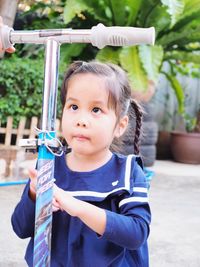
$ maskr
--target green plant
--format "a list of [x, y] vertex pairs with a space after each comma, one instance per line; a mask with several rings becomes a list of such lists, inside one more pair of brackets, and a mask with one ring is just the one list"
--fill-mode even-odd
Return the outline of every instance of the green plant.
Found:
[[[44, 46], [40, 45], [24, 44], [18, 44], [16, 47], [16, 52], [12, 55], [6, 53], [4, 59], [1, 60], [0, 69], [1, 73], [0, 82], [0, 118], [1, 124], [5, 125], [7, 120], [7, 116], [13, 116], [14, 120], [14, 127], [17, 127], [20, 117], [24, 116], [28, 118], [35, 116], [40, 117], [42, 108], [43, 73], [44, 63]], [[66, 24], [64, 23], [62, 14], [64, 9], [65, 0], [56, 0], [52, 3], [50, 0], [45, 2], [41, 0], [34, 1], [30, 0], [27, 1], [21, 0], [15, 22], [14, 29], [19, 30], [25, 30], [57, 28], [65, 28]], [[83, 49], [87, 46], [83, 44], [61, 45], [61, 52], [59, 68], [59, 88], [61, 84], [64, 71], [65, 72], [67, 66], [71, 61], [73, 57], [74, 59], [82, 53], [82, 57], [84, 56]], [[57, 112], [57, 117], [61, 117], [61, 106], [60, 101], [58, 101]], [[58, 93], [58, 100], [59, 98], [59, 91]]]
[[[175, 65], [186, 64], [192, 62], [200, 64], [200, 47], [199, 43], [200, 37], [200, 0], [177, 0], [173, 1], [165, 0], [127, 0], [123, 1], [113, 0], [99, 0], [95, 1], [89, 0], [66, 0], [64, 12], [64, 18], [66, 23], [73, 23], [73, 21], [80, 21], [85, 25], [87, 20], [89, 27], [101, 22], [108, 26], [118, 25], [125, 26], [147, 27], [154, 26], [156, 30], [156, 46], [149, 46], [145, 45], [136, 47], [130, 47], [116, 48], [106, 47], [100, 51], [96, 51], [96, 57], [100, 60], [109, 60], [122, 66], [128, 72], [132, 85], [133, 90], [144, 92], [149, 86], [149, 80], [156, 84], [161, 71], [169, 81], [176, 94], [180, 113], [184, 108], [184, 96], [182, 87], [176, 77], [177, 70]], [[167, 63], [171, 67], [169, 72], [163, 71], [163, 65]]]
[[[134, 92], [138, 91], [142, 94], [151, 87], [156, 84], [160, 73], [164, 74], [169, 81], [177, 97], [180, 114], [184, 112], [184, 96], [183, 89], [176, 76], [178, 72], [182, 73], [188, 68], [189, 64], [200, 64], [200, 46], [199, 42], [200, 38], [200, 0], [176, 0], [172, 1], [166, 0], [126, 0], [122, 1], [114, 0], [66, 0], [46, 1], [45, 3], [41, 0], [34, 1], [30, 0], [26, 1], [22, 0], [20, 2], [30, 6], [27, 12], [22, 11], [18, 13], [17, 20], [21, 20], [21, 29], [54, 28], [66, 27], [77, 28], [90, 28], [100, 22], [107, 26], [111, 26], [115, 25], [124, 26], [147, 27], [154, 26], [156, 30], [156, 45], [152, 46], [142, 45], [144, 46], [115, 48], [109, 47], [99, 50], [89, 45], [81, 44], [67, 44], [61, 46], [61, 65], [65, 67], [72, 61], [78, 59], [88, 60], [96, 57], [100, 60], [105, 61], [111, 61], [120, 65], [128, 72]], [[36, 47], [28, 45], [23, 45], [17, 50], [18, 56], [43, 62], [43, 50], [41, 46]], [[166, 64], [170, 67], [167, 71], [162, 67]], [[30, 61], [31, 68], [35, 68], [33, 61]], [[24, 79], [33, 74], [23, 75]], [[18, 58], [18, 64], [23, 62]], [[12, 69], [14, 64], [11, 61]], [[4, 111], [6, 105], [4, 102]]]
[[[14, 126], [16, 127], [20, 119], [20, 117], [24, 116], [28, 118], [35, 116], [39, 117], [41, 114], [42, 101], [43, 79], [43, 59], [39, 59], [35, 60], [27, 58], [19, 58], [15, 55], [12, 55], [12, 59], [5, 59], [1, 61], [0, 68], [0, 110], [1, 108], [0, 117], [1, 124], [5, 124], [7, 120], [7, 116], [13, 116], [14, 120]], [[58, 108], [59, 116], [61, 112], [61, 107], [59, 103]], [[60, 76], [60, 83], [62, 79]]]
[[[188, 132], [200, 132], [199, 123], [200, 120], [199, 115], [199, 111], [198, 111], [200, 108], [197, 108], [196, 113], [192, 115], [187, 110], [189, 105], [188, 101], [190, 101], [189, 98], [190, 94], [186, 93], [190, 90], [185, 90], [183, 83], [179, 82], [183, 76], [186, 76], [192, 78], [200, 78], [199, 68], [199, 64], [193, 63], [181, 63], [181, 64], [177, 62], [177, 64], [171, 65], [171, 68], [170, 68], [168, 73], [165, 73], [166, 76], [169, 75], [168, 79], [172, 85], [173, 82], [175, 87], [177, 88], [176, 92], [178, 92], [176, 96], [179, 104], [178, 107], [178, 113], [182, 118], [185, 126], [185, 130]], [[178, 78], [177, 79], [177, 74], [180, 74]]]
[[0, 119], [2, 123], [5, 123], [9, 115], [14, 117], [14, 123], [15, 127], [19, 121], [21, 116], [25, 116], [29, 118], [33, 116], [39, 116], [41, 109], [42, 83], [43, 84], [42, 76], [43, 74], [43, 66], [42, 62], [38, 60], [34, 62], [29, 59], [21, 59], [14, 56], [13, 55], [12, 60], [3, 60], [0, 65], [1, 76], [0, 77], [0, 106], [1, 108]]
[[185, 128], [187, 132], [193, 132], [196, 126], [197, 122], [197, 118], [195, 118], [190, 115], [186, 113], [185, 113], [182, 115], [185, 123]]
[[[19, 3], [19, 7], [14, 25], [14, 29], [19, 30], [47, 29], [56, 28], [74, 28], [75, 24], [77, 28], [81, 28], [81, 23], [76, 20], [71, 23], [67, 25], [64, 21], [63, 14], [66, 0], [54, 0], [56, 1], [46, 0], [47, 1], [39, 0], [35, 1], [29, 0], [28, 1], [20, 0]], [[92, 58], [93, 52], [89, 51], [89, 54], [86, 44], [63, 44], [60, 49], [61, 56], [60, 57], [61, 64], [67, 65], [73, 60], [77, 58], [82, 59]], [[43, 46], [39, 45], [31, 44], [16, 44], [16, 54], [20, 57], [32, 58], [34, 59], [39, 58], [43, 58]], [[6, 55], [7, 57], [10, 55]]]

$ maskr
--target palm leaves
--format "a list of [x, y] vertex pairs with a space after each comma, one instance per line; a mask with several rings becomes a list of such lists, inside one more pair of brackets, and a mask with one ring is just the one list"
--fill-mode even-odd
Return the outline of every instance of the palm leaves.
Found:
[[167, 7], [167, 11], [170, 15], [171, 19], [171, 26], [173, 26], [179, 19], [180, 15], [182, 15], [185, 5], [185, 1], [183, 0], [161, 0], [161, 3], [165, 6]]
[[[151, 80], [156, 84], [164, 62], [169, 62], [172, 68], [176, 61], [180, 62], [191, 62], [200, 63], [200, 53], [199, 55], [200, 46], [195, 46], [192, 44], [200, 41], [200, 0], [126, 0], [122, 1], [116, 0], [66, 0], [64, 15], [66, 23], [76, 20], [83, 21], [93, 19], [92, 23], [102, 22], [107, 26], [124, 26], [147, 27], [154, 26], [156, 30], [156, 44], [154, 47], [146, 46], [114, 48], [108, 47], [94, 53], [99, 60], [111, 61], [120, 65], [127, 71], [132, 85], [133, 90], [139, 90], [143, 92], [148, 86], [148, 81]], [[180, 113], [183, 109], [184, 97], [183, 91], [180, 85], [177, 81], [173, 71], [170, 73], [163, 72], [169, 81], [177, 96]]]

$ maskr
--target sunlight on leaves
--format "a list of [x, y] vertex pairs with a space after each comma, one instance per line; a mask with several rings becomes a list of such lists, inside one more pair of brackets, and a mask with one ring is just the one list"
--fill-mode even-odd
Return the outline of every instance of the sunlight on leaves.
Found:
[[156, 82], [157, 84], [158, 76], [160, 71], [160, 67], [162, 63], [163, 57], [163, 50], [162, 46], [155, 46], [141, 45], [143, 46], [139, 46], [139, 53], [142, 64], [147, 74], [149, 80], [153, 80], [155, 84]]
[[127, 71], [131, 86], [133, 90], [144, 91], [147, 89], [147, 76], [142, 66], [138, 52], [137, 48], [135, 47], [123, 47], [121, 51], [119, 57], [121, 66]]
[[185, 2], [184, 0], [161, 0], [162, 4], [166, 6], [167, 6], [167, 12], [170, 14], [171, 18], [171, 26], [172, 26], [178, 21], [184, 10]]

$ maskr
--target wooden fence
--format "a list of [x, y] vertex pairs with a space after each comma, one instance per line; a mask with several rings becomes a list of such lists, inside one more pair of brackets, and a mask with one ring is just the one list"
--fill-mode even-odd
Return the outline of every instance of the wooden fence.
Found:
[[[5, 148], [13, 149], [17, 149], [18, 144], [20, 139], [24, 138], [28, 138], [31, 139], [36, 137], [36, 129], [38, 126], [38, 118], [36, 117], [32, 117], [29, 128], [27, 130], [26, 125], [27, 119], [24, 117], [21, 118], [19, 123], [17, 129], [13, 128], [13, 119], [11, 116], [7, 118], [7, 122], [6, 127], [1, 127], [1, 122], [0, 125], [0, 131], [1, 139], [4, 140], [0, 142], [0, 149]], [[60, 120], [56, 119], [56, 130], [59, 136], [60, 134]]]
[[[5, 171], [4, 176], [6, 177], [11, 176], [13, 162], [16, 161], [17, 155], [17, 153], [19, 153], [20, 148], [18, 145], [20, 139], [24, 138], [33, 139], [31, 138], [36, 138], [37, 134], [36, 127], [39, 127], [39, 121], [37, 117], [32, 117], [31, 121], [29, 121], [25, 118], [23, 117], [21, 118], [17, 128], [13, 128], [13, 119], [11, 116], [7, 118], [7, 122], [5, 127], [2, 126], [0, 121], [0, 159], [3, 159], [6, 163]], [[60, 120], [56, 119], [56, 126], [57, 136], [60, 136]], [[35, 155], [31, 153], [26, 153], [25, 159], [31, 159], [36, 158], [36, 155]]]

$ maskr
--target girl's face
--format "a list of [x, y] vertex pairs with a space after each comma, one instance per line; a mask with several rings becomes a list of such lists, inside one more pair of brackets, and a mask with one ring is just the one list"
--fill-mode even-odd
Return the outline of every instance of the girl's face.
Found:
[[114, 110], [108, 107], [108, 101], [109, 93], [105, 88], [104, 79], [93, 74], [88, 73], [86, 74], [78, 74], [71, 78], [68, 84], [68, 88], [67, 92], [65, 105], [63, 110], [62, 123], [62, 133], [72, 151], [77, 154], [86, 156], [93, 155], [97, 155], [97, 153], [107, 153], [114, 137], [119, 135], [120, 128], [117, 122], [117, 118]]

